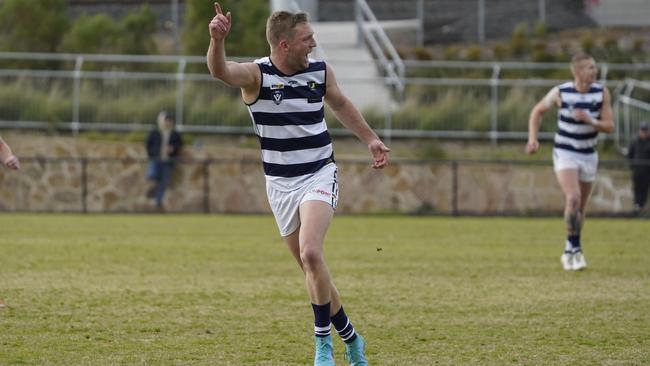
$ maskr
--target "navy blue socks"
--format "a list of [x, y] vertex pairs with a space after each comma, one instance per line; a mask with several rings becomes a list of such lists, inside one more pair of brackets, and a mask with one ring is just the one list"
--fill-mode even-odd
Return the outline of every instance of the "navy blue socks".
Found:
[[316, 337], [325, 337], [331, 335], [330, 312], [330, 303], [328, 302], [327, 304], [321, 305], [312, 304], [312, 306], [315, 318], [314, 325], [314, 332]]
[[344, 311], [342, 306], [339, 311], [334, 315], [332, 316], [331, 321], [340, 336], [345, 343], [350, 343], [354, 341], [357, 336], [355, 330], [353, 326], [350, 322]]

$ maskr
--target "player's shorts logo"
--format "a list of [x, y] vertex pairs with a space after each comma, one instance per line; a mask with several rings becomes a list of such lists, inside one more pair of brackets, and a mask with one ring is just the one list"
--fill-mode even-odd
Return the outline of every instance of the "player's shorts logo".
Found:
[[273, 101], [276, 105], [280, 105], [282, 101], [283, 97], [283, 94], [281, 90], [275, 90], [272, 94]]

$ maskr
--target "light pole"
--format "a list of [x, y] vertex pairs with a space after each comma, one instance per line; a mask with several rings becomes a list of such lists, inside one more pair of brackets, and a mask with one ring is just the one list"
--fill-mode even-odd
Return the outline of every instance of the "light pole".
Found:
[[179, 17], [178, 0], [171, 0], [171, 14], [172, 22], [173, 44], [173, 50], [174, 54], [179, 54], [179, 39], [178, 35], [179, 23]]

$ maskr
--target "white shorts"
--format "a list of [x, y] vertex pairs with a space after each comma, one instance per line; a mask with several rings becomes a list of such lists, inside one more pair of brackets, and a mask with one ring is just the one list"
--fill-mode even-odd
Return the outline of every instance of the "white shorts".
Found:
[[592, 182], [595, 180], [598, 163], [598, 156], [597, 152], [586, 154], [578, 153], [562, 149], [553, 148], [553, 155], [554, 171], [557, 172], [561, 170], [566, 170], [568, 169], [577, 170], [579, 175], [579, 180], [583, 182]]
[[268, 183], [266, 187], [268, 199], [281, 235], [287, 236], [293, 233], [300, 225], [299, 207], [303, 202], [313, 200], [323, 201], [331, 205], [333, 209], [336, 209], [338, 198], [337, 165], [333, 163], [329, 163], [317, 172], [301, 187], [295, 190], [286, 192], [272, 188]]

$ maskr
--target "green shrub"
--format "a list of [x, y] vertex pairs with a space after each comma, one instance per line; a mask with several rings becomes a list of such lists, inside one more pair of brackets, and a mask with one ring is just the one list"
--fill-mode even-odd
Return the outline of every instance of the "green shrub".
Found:
[[429, 60], [433, 59], [433, 54], [429, 49], [422, 47], [417, 47], [413, 49], [414, 55], [417, 60]]
[[419, 150], [417, 156], [422, 159], [427, 160], [443, 160], [448, 158], [448, 155], [446, 151], [440, 144], [433, 142], [427, 144]]
[[643, 53], [644, 51], [644, 43], [645, 43], [644, 39], [638, 37], [634, 39], [632, 45], [632, 51], [635, 53]]
[[453, 46], [449, 46], [444, 48], [443, 53], [443, 58], [446, 60], [458, 60], [459, 58], [460, 51], [459, 47]]
[[482, 57], [482, 53], [483, 51], [481, 46], [477, 45], [472, 45], [467, 48], [465, 56], [467, 60], [472, 61], [480, 61]]
[[67, 1], [63, 0], [4, 0], [0, 8], [0, 44], [0, 50], [16, 52], [56, 52], [60, 42], [69, 24], [67, 13]]
[[[264, 56], [270, 51], [265, 37], [266, 20], [269, 13], [268, 2], [256, 0], [223, 0], [219, 2], [224, 12], [230, 11], [232, 15], [232, 27], [226, 41], [226, 54], [233, 56]], [[190, 55], [205, 55], [209, 42], [209, 35], [208, 24], [215, 15], [213, 0], [195, 0], [186, 2], [185, 20], [182, 35], [184, 53]]]
[[580, 41], [581, 47], [584, 52], [589, 54], [593, 54], [595, 46], [595, 42], [591, 36], [589, 35], [584, 35], [581, 39]]
[[146, 3], [136, 11], [128, 14], [124, 17], [120, 25], [120, 36], [118, 46], [118, 53], [131, 54], [152, 54], [156, 53], [156, 46], [152, 36], [156, 33], [157, 21], [156, 16]]
[[497, 44], [492, 47], [492, 52], [496, 60], [504, 60], [508, 57], [509, 53], [508, 52], [508, 48], [502, 44]]
[[512, 36], [510, 40], [510, 51], [512, 55], [518, 56], [522, 56], [528, 51], [529, 47], [529, 42], [527, 36], [527, 31], [528, 25], [524, 22], [516, 25], [513, 31]]
[[474, 130], [485, 131], [489, 129], [489, 119], [488, 96], [477, 93], [465, 93], [458, 89], [442, 88], [438, 90], [426, 90], [426, 96], [407, 94], [408, 98], [393, 115], [393, 128], [400, 128], [430, 130]]
[[61, 47], [63, 52], [76, 53], [113, 53], [116, 49], [117, 41], [120, 36], [120, 30], [118, 25], [108, 16], [104, 14], [98, 14], [92, 16], [84, 15], [80, 16], [73, 24], [69, 31], [63, 39]]
[[533, 33], [535, 37], [543, 37], [546, 35], [547, 31], [547, 27], [545, 23], [540, 21], [537, 21], [534, 26]]

